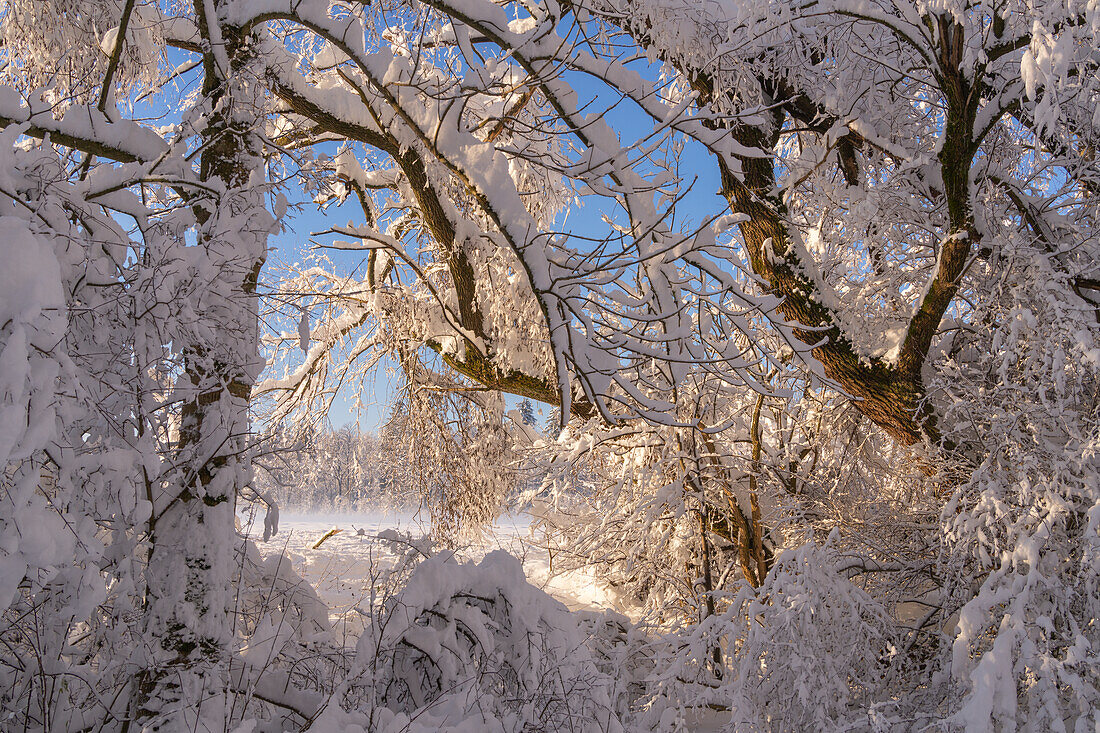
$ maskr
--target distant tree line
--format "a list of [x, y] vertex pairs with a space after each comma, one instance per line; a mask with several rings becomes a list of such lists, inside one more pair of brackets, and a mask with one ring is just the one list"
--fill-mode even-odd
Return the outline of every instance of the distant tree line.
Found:
[[[290, 433], [276, 432], [262, 453], [253, 483], [255, 489], [283, 509], [306, 511], [369, 511], [408, 510], [421, 506], [428, 488], [413, 472], [425, 470], [425, 457], [417, 450], [425, 447], [425, 433], [410, 422], [407, 402], [399, 399], [392, 405], [386, 422], [378, 433], [361, 431], [355, 424], [339, 428], [321, 427]], [[515, 456], [500, 460], [500, 467], [513, 477], [507, 484], [518, 491], [530, 490], [541, 481], [541, 475], [523, 471], [521, 476], [514, 476]], [[524, 399], [513, 414], [513, 421], [529, 426], [538, 434], [537, 420], [532, 402]]]
[[254, 487], [283, 509], [310, 511], [362, 511], [401, 510], [414, 508], [419, 503], [408, 477], [408, 464], [404, 452], [384, 435], [360, 431], [357, 426], [350, 425], [337, 429], [319, 428], [300, 437], [293, 438], [276, 435], [262, 469], [256, 471]]

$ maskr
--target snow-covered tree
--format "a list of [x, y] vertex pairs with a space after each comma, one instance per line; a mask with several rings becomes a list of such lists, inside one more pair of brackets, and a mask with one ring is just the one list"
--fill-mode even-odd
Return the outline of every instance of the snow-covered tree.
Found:
[[[232, 503], [250, 479], [249, 399], [267, 400], [276, 423], [332, 397], [332, 386], [389, 353], [405, 374], [403, 424], [416, 430], [409, 469], [447, 534], [492, 517], [511, 488], [502, 392], [556, 406], [568, 426], [546, 460], [564, 475], [583, 460], [585, 521], [568, 530], [589, 563], [601, 563], [637, 597], [663, 596], [691, 625], [662, 651], [643, 704], [658, 712], [660, 699], [736, 708], [736, 722], [763, 727], [1082, 729], [1097, 725], [1100, 510], [1096, 238], [1100, 15], [1087, 2], [731, 2], [224, 0], [187, 4], [102, 0], [3, 2], [3, 223], [11, 268], [2, 332], [6, 460], [4, 656], [10, 702], [29, 726], [225, 727], [245, 714], [233, 706]], [[290, 170], [323, 206], [353, 196], [363, 211], [357, 223], [330, 226], [326, 246], [362, 251], [365, 267], [351, 275], [323, 266], [298, 268], [281, 281], [275, 308], [299, 327], [268, 339], [279, 372], [259, 382], [257, 287], [269, 235], [286, 202], [269, 194], [272, 180]], [[838, 704], [812, 710], [802, 692], [826, 675]], [[57, 527], [48, 546], [26, 539], [30, 525]], [[693, 190], [718, 185], [717, 199]]]
[[[930, 609], [901, 641], [902, 687], [922, 693], [874, 714], [898, 724], [921, 711], [976, 728], [1091, 720], [1098, 688], [1087, 670], [1097, 639], [1088, 632], [1092, 604], [1073, 589], [1091, 587], [1095, 538], [1095, 434], [1096, 238], [1097, 23], [1093, 11], [1059, 3], [675, 3], [455, 4], [440, 0], [416, 7], [360, 7], [363, 37], [297, 3], [257, 17], [282, 21], [272, 40], [289, 49], [295, 27], [309, 30], [323, 54], [299, 57], [279, 94], [301, 129], [294, 142], [344, 140], [338, 156], [318, 156], [318, 196], [359, 196], [363, 223], [337, 232], [367, 256], [366, 279], [327, 290], [342, 306], [328, 333], [346, 333], [370, 322], [378, 349], [427, 348], [463, 380], [435, 370], [432, 389], [496, 389], [555, 405], [579, 421], [574, 446], [613, 445], [609, 475], [638, 481], [638, 498], [671, 521], [702, 522], [686, 556], [697, 565], [721, 527], [706, 518], [727, 481], [737, 501], [724, 504], [746, 582], [764, 583], [770, 563], [752, 524], [794, 522], [790, 530], [855, 520], [869, 506], [877, 523], [840, 551], [888, 604], [906, 595]], [[723, 201], [689, 224], [682, 206], [691, 186], [683, 151], [716, 171]], [[832, 396], [815, 399], [822, 407], [770, 417], [744, 389], [762, 390], [770, 410], [821, 386], [841, 396], [872, 426], [844, 414]], [[563, 217], [579, 202], [602, 209], [606, 224], [571, 228]], [[626, 475], [623, 451], [637, 451], [649, 478]], [[1025, 562], [1000, 538], [1026, 538], [1032, 551]], [[1012, 596], [1019, 611], [977, 622]], [[1038, 366], [1026, 397], [1011, 386]], [[313, 375], [308, 362], [275, 389]], [[629, 110], [630, 124], [616, 125], [615, 106]], [[753, 502], [774, 513], [756, 521]]]
[[537, 422], [535, 416], [534, 407], [530, 400], [530, 399], [525, 398], [520, 404], [518, 408], [524, 424], [530, 426], [536, 426]]
[[[267, 105], [249, 36], [225, 20], [225, 2], [199, 3], [190, 15], [173, 18], [174, 8], [129, 2], [5, 3], [2, 7], [5, 76], [0, 121], [4, 128], [3, 202], [10, 275], [23, 291], [10, 301], [2, 348], [7, 360], [9, 448], [5, 453], [5, 674], [12, 675], [5, 707], [24, 726], [53, 730], [128, 721], [162, 730], [222, 729], [230, 705], [227, 684], [234, 639], [232, 579], [235, 499], [250, 477], [248, 396], [263, 365], [258, 353], [257, 281], [276, 220], [267, 208], [260, 135]], [[161, 31], [177, 21], [191, 27], [206, 49], [189, 66], [197, 91], [176, 94]], [[167, 125], [141, 122], [138, 110], [150, 95], [174, 116]]]

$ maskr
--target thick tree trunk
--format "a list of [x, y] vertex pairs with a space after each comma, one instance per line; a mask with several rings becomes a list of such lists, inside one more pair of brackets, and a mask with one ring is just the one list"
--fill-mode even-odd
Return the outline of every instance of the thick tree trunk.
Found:
[[230, 587], [234, 536], [234, 504], [238, 489], [250, 478], [248, 455], [250, 391], [263, 365], [258, 353], [258, 309], [256, 287], [273, 221], [263, 207], [262, 193], [249, 189], [253, 173], [263, 164], [257, 130], [263, 119], [256, 80], [241, 81], [251, 60], [246, 37], [206, 16], [205, 8], [218, 8], [217, 1], [195, 4], [201, 33], [208, 47], [225, 53], [206, 53], [204, 91], [210, 107], [200, 166], [201, 178], [221, 193], [214, 201], [195, 202], [199, 241], [189, 251], [190, 272], [197, 282], [191, 304], [197, 321], [184, 348], [186, 370], [177, 388], [183, 394], [178, 449], [179, 478], [170, 484], [151, 522], [151, 551], [147, 572], [147, 638], [156, 640], [138, 686], [137, 719], [146, 730], [223, 730], [227, 717], [227, 675], [232, 632]]
[[794, 324], [794, 335], [806, 344], [816, 345], [811, 354], [822, 364], [825, 373], [854, 398], [857, 409], [894, 438], [907, 446], [937, 436], [934, 423], [923, 402], [924, 392], [918, 370], [903, 373], [880, 360], [861, 357], [836, 324], [829, 309], [815, 298], [816, 286], [801, 273], [800, 263], [791, 249], [784, 205], [769, 194], [776, 188], [773, 162], [765, 157], [742, 160], [743, 176], [737, 177], [722, 165], [723, 190], [735, 211], [750, 216], [740, 227], [753, 270], [766, 282], [768, 291], [784, 298], [777, 309], [787, 322]]
[[[949, 224], [942, 241], [940, 257], [925, 294], [910, 323], [896, 364], [858, 354], [810, 279], [804, 275], [805, 266], [790, 246], [792, 235], [785, 205], [779, 197], [773, 157], [785, 117], [789, 115], [806, 128], [822, 135], [840, 121], [783, 78], [759, 79], [767, 112], [759, 125], [711, 123], [714, 128], [727, 129], [742, 145], [760, 154], [756, 156], [738, 156], [737, 161], [719, 160], [723, 194], [734, 212], [748, 216], [739, 226], [754, 272], [760, 276], [767, 291], [783, 299], [777, 310], [794, 328], [794, 336], [808, 345], [828, 376], [853, 398], [857, 409], [903, 445], [942, 442], [931, 408], [927, 402], [921, 371], [940, 323], [957, 292], [970, 255], [977, 247], [979, 237], [972, 220], [968, 176], [974, 152], [974, 122], [980, 97], [974, 82], [961, 72], [965, 46], [964, 29], [948, 15], [932, 16], [936, 24], [937, 55], [933, 72], [943, 89], [946, 115], [940, 159]], [[623, 26], [640, 46], [657, 53], [657, 57], [680, 68], [698, 96], [697, 102], [702, 108], [737, 109], [739, 103], [717, 104], [724, 93], [705, 69], [685, 68], [681, 60], [663, 52], [653, 39], [649, 20], [624, 24], [622, 15], [604, 14], [606, 21]], [[850, 186], [859, 182], [860, 168], [856, 150], [864, 142], [858, 134], [852, 132], [838, 140], [838, 167]]]

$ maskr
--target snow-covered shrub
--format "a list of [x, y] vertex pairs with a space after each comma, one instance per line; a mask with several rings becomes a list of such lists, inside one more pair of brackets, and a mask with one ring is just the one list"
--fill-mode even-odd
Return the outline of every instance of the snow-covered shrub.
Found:
[[[135, 400], [150, 399], [151, 373], [166, 354], [158, 346], [134, 351], [142, 335], [157, 339], [155, 328], [133, 317], [135, 301], [144, 298], [136, 268], [123, 265], [128, 239], [118, 223], [81, 199], [80, 193], [64, 183], [64, 161], [51, 151], [18, 146], [19, 130], [10, 127], [0, 134], [0, 375], [0, 705], [8, 725], [34, 729], [81, 728], [119, 713], [120, 705], [110, 703], [126, 678], [127, 653], [134, 647], [141, 588], [139, 539], [133, 528], [147, 522], [152, 508], [138, 490], [142, 464], [155, 470], [156, 420], [144, 423], [145, 434], [135, 428]], [[10, 100], [11, 89], [2, 89], [0, 96]]]
[[636, 624], [623, 615], [610, 611], [597, 611], [579, 610], [572, 613], [587, 639], [587, 644], [597, 668], [611, 683], [611, 697], [618, 719], [629, 729], [629, 723], [635, 718], [639, 706], [643, 704], [647, 691], [647, 682], [653, 675], [655, 667], [655, 641], [652, 630], [643, 625]]
[[403, 589], [390, 600], [357, 644], [359, 674], [352, 677], [341, 696], [347, 712], [331, 711], [322, 718], [321, 726], [360, 724], [372, 730], [424, 730], [533, 731], [546, 730], [609, 731], [622, 730], [611, 704], [612, 681], [599, 669], [587, 644], [588, 634], [563, 604], [526, 582], [519, 560], [501, 551], [493, 551], [478, 564], [459, 562], [447, 551], [422, 561]]
[[739, 592], [722, 597], [723, 610], [697, 624], [687, 624], [653, 640], [650, 653], [654, 655], [646, 705], [640, 709], [635, 722], [646, 729], [663, 730], [682, 722], [688, 710], [718, 709], [724, 722], [740, 731], [821, 731], [842, 729], [867, 723], [862, 708], [881, 687], [890, 649], [891, 620], [879, 602], [836, 571], [838, 557], [830, 545], [807, 544], [781, 552], [762, 586], [755, 588], [743, 583]]
[[730, 686], [734, 719], [746, 725], [765, 724], [771, 730], [826, 730], [838, 728], [856, 713], [855, 705], [866, 702], [880, 685], [891, 622], [880, 603], [835, 571], [836, 557], [828, 548], [809, 543], [781, 554], [760, 589], [743, 588], [727, 613], [732, 657]]
[[1082, 308], [1055, 262], [1044, 253], [1016, 243], [1005, 243], [989, 274], [992, 293], [978, 317], [999, 326], [985, 335], [958, 334], [945, 367], [940, 388], [955, 397], [948, 412], [960, 427], [958, 438], [984, 443], [985, 452], [972, 476], [956, 488], [943, 512], [945, 548], [942, 571], [946, 579], [945, 611], [952, 614], [941, 654], [943, 666], [951, 670], [952, 688], [940, 692], [948, 725], [971, 731], [1018, 730], [1093, 730], [1100, 722], [1100, 457], [1100, 345], [1094, 313]]
[[350, 655], [335, 638], [329, 620], [329, 610], [311, 585], [294, 571], [290, 558], [284, 553], [272, 553], [264, 559], [253, 541], [241, 539], [237, 544], [235, 558], [238, 575], [233, 579], [236, 587], [235, 627], [240, 653], [230, 664], [229, 681], [235, 707], [241, 711], [242, 722], [267, 720], [278, 716], [300, 725], [305, 724], [321, 707], [350, 666]]
[[318, 596], [314, 588], [294, 571], [291, 559], [283, 553], [273, 554], [263, 559], [253, 541], [243, 540], [237, 546], [236, 559], [239, 576], [235, 578], [237, 590], [236, 609], [239, 621], [238, 634], [247, 640], [243, 656], [247, 662], [262, 666], [272, 662], [288, 642], [303, 644], [327, 641], [331, 631], [328, 608]]
[[[699, 509], [705, 501], [715, 517], [729, 511], [728, 500], [715, 481], [699, 482], [698, 458], [682, 448], [682, 436], [676, 430], [653, 428], [602, 429], [598, 426], [573, 426], [552, 442], [545, 442], [528, 452], [527, 459], [547, 474], [543, 486], [523, 498], [534, 503], [535, 529], [542, 533], [553, 557], [554, 572], [581, 570], [595, 573], [623, 609], [636, 609], [662, 621], [698, 614], [688, 609], [698, 601], [693, 579], [702, 576]], [[715, 577], [730, 563], [729, 543], [710, 543]], [[730, 579], [741, 577], [739, 570]]]

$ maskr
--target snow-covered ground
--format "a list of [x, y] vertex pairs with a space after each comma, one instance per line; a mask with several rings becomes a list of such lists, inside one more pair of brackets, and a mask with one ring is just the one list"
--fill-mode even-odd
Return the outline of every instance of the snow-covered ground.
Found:
[[[416, 514], [349, 513], [329, 514], [309, 514], [286, 512], [280, 516], [278, 533], [266, 542], [262, 541], [263, 517], [241, 516], [242, 526], [254, 540], [264, 558], [285, 552], [298, 574], [314, 586], [320, 597], [329, 607], [334, 630], [351, 644], [362, 630], [361, 616], [355, 609], [369, 605], [372, 591], [379, 592], [380, 577], [395, 565], [398, 555], [392, 542], [379, 539], [379, 534], [391, 529], [418, 538], [427, 532], [427, 518]], [[570, 608], [614, 609], [612, 598], [590, 575], [581, 573], [551, 574], [548, 554], [531, 531], [528, 515], [504, 515], [486, 532], [481, 540], [459, 550], [457, 555], [478, 561], [490, 550], [503, 549], [521, 559], [528, 580], [560, 600]], [[342, 530], [329, 537], [317, 549], [312, 547], [333, 527]]]
[[[419, 538], [427, 531], [427, 518], [411, 514], [391, 514], [355, 512], [331, 514], [285, 512], [280, 519], [278, 533], [266, 542], [262, 540], [264, 518], [241, 515], [242, 529], [255, 540], [260, 553], [265, 558], [283, 553], [290, 559], [297, 574], [313, 585], [321, 599], [328, 605], [334, 633], [348, 646], [353, 645], [363, 630], [363, 616], [355, 609], [369, 606], [373, 589], [378, 591], [379, 579], [397, 563], [400, 546], [377, 536], [392, 530]], [[476, 561], [494, 549], [504, 549], [521, 560], [528, 581], [560, 600], [571, 609], [608, 609], [620, 611], [612, 597], [592, 576], [577, 572], [552, 574], [547, 551], [539, 547], [537, 532], [531, 531], [531, 518], [526, 515], [507, 515], [500, 518], [485, 534], [482, 540], [458, 551], [459, 556]], [[729, 715], [700, 708], [687, 713], [682, 729], [705, 733], [721, 730]], [[319, 548], [312, 547], [334, 527], [342, 530], [326, 538]]]

